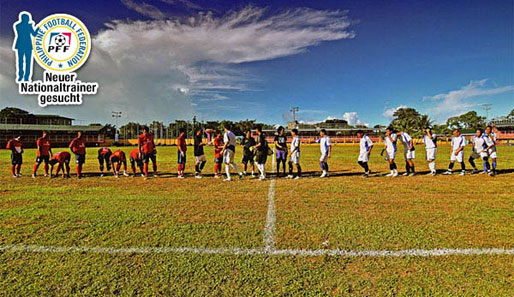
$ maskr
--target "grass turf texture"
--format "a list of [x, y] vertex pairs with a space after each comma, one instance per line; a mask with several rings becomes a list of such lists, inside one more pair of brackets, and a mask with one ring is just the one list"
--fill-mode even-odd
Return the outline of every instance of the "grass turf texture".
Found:
[[[500, 255], [382, 258], [308, 257], [297, 256], [160, 254], [35, 253], [5, 251], [0, 254], [0, 295], [84, 295], [182, 295], [215, 296], [254, 295], [449, 296], [513, 296], [513, 255]], [[8, 175], [9, 153], [3, 150], [0, 155], [0, 168], [5, 168], [5, 174], [0, 177], [0, 244], [114, 247], [225, 247], [262, 248], [269, 183], [248, 179], [226, 183], [212, 178], [179, 180], [169, 173], [176, 171], [176, 147], [159, 147], [158, 157], [160, 177], [145, 181], [141, 178], [87, 177], [81, 180], [67, 179], [30, 178], [35, 150], [26, 150], [23, 177], [15, 180]], [[333, 176], [327, 179], [307, 178], [296, 181], [278, 179], [275, 188], [276, 224], [276, 248], [338, 248], [352, 250], [399, 250], [415, 248], [514, 248], [514, 214], [513, 173], [508, 172], [492, 178], [484, 175], [454, 176], [376, 177], [360, 179], [361, 168], [356, 164], [358, 146], [336, 146], [329, 162]], [[302, 163], [304, 171], [318, 171], [318, 146], [303, 146]], [[514, 169], [514, 148], [503, 146], [499, 148], [499, 168]], [[386, 163], [376, 147], [369, 164], [373, 171], [389, 171]], [[89, 149], [85, 173], [98, 172], [95, 149]], [[441, 146], [438, 153], [438, 170], [448, 167], [449, 147]], [[423, 148], [418, 145], [416, 170], [426, 169]], [[205, 172], [212, 173], [212, 148], [207, 147], [208, 162]], [[190, 150], [186, 171], [193, 172], [194, 161]], [[402, 169], [403, 157], [399, 156], [398, 167]], [[242, 159], [239, 148], [235, 160]]]

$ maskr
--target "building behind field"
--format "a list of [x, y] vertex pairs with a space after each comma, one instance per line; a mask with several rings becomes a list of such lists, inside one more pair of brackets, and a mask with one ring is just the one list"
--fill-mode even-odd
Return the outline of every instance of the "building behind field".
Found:
[[88, 146], [97, 146], [105, 141], [104, 127], [100, 125], [91, 125], [87, 126], [81, 125], [73, 125], [74, 119], [56, 115], [40, 115], [32, 114], [22, 110], [14, 108], [6, 108], [0, 111], [0, 148], [4, 148], [9, 139], [19, 136], [21, 136], [25, 147], [36, 147], [36, 141], [41, 135], [43, 130], [49, 131], [50, 139], [53, 147], [66, 147], [76, 135], [77, 131], [82, 131], [85, 139]]

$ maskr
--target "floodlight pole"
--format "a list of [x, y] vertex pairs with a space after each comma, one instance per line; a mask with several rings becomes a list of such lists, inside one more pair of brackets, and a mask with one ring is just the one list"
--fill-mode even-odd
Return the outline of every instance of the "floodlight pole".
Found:
[[292, 113], [293, 117], [293, 122], [296, 123], [296, 113], [299, 112], [299, 107], [291, 107], [290, 112]]
[[486, 119], [488, 122], [489, 118], [489, 110], [491, 110], [492, 106], [492, 104], [488, 103], [484, 104], [482, 104], [483, 107], [486, 112]]
[[[118, 126], [118, 119], [121, 118], [122, 114], [122, 112], [120, 111], [112, 111], [112, 117], [115, 118], [115, 136], [116, 136], [118, 129], [119, 131]], [[126, 140], [124, 138], [124, 144]]]

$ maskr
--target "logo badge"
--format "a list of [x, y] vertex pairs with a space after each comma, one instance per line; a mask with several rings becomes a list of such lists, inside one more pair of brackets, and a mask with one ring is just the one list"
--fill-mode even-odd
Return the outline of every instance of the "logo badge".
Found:
[[33, 47], [37, 63], [43, 68], [49, 70], [59, 72], [65, 72], [76, 71], [86, 62], [91, 50], [91, 42], [90, 35], [85, 25], [76, 17], [66, 14], [53, 14], [40, 21], [35, 28], [40, 30], [34, 39]]

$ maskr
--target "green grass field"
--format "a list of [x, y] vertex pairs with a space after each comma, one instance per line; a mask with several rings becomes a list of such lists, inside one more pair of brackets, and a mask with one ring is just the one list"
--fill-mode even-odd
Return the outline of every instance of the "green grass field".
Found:
[[[356, 162], [358, 146], [335, 146], [329, 163], [332, 174], [328, 179], [315, 178], [319, 173], [317, 146], [303, 146], [302, 151], [302, 167], [309, 177], [296, 180], [277, 178], [264, 181], [248, 178], [227, 183], [209, 176], [203, 179], [188, 178], [181, 180], [176, 178], [176, 147], [158, 147], [159, 177], [146, 180], [140, 177], [99, 177], [95, 149], [88, 150], [84, 179], [45, 178], [41, 167], [37, 179], [30, 178], [35, 152], [28, 149], [24, 156], [23, 178], [15, 179], [9, 175], [9, 151], [0, 151], [0, 168], [4, 168], [0, 178], [0, 296], [514, 296], [514, 147], [499, 146], [499, 167], [503, 172], [495, 177], [483, 175], [451, 176], [377, 177], [361, 178], [361, 169]], [[303, 255], [300, 249], [311, 251], [340, 250], [354, 252], [453, 249], [460, 250], [469, 249], [507, 249], [499, 254], [450, 255], [422, 257], [418, 255], [393, 256], [331, 255], [327, 253]], [[389, 165], [378, 155], [381, 148], [376, 147], [370, 162], [371, 171], [386, 173]], [[273, 196], [273, 246], [271, 252], [264, 248], [270, 220], [270, 196]], [[449, 147], [441, 146], [438, 153], [437, 168], [441, 171], [448, 166]], [[418, 146], [416, 164], [417, 171], [427, 171], [422, 146]], [[208, 147], [206, 173], [212, 174], [212, 147]], [[194, 172], [192, 149], [188, 154], [187, 173]], [[401, 155], [397, 163], [401, 172], [404, 160]], [[239, 147], [235, 160], [241, 160]], [[266, 168], [272, 170], [270, 159]], [[128, 153], [132, 148], [122, 148]]]

